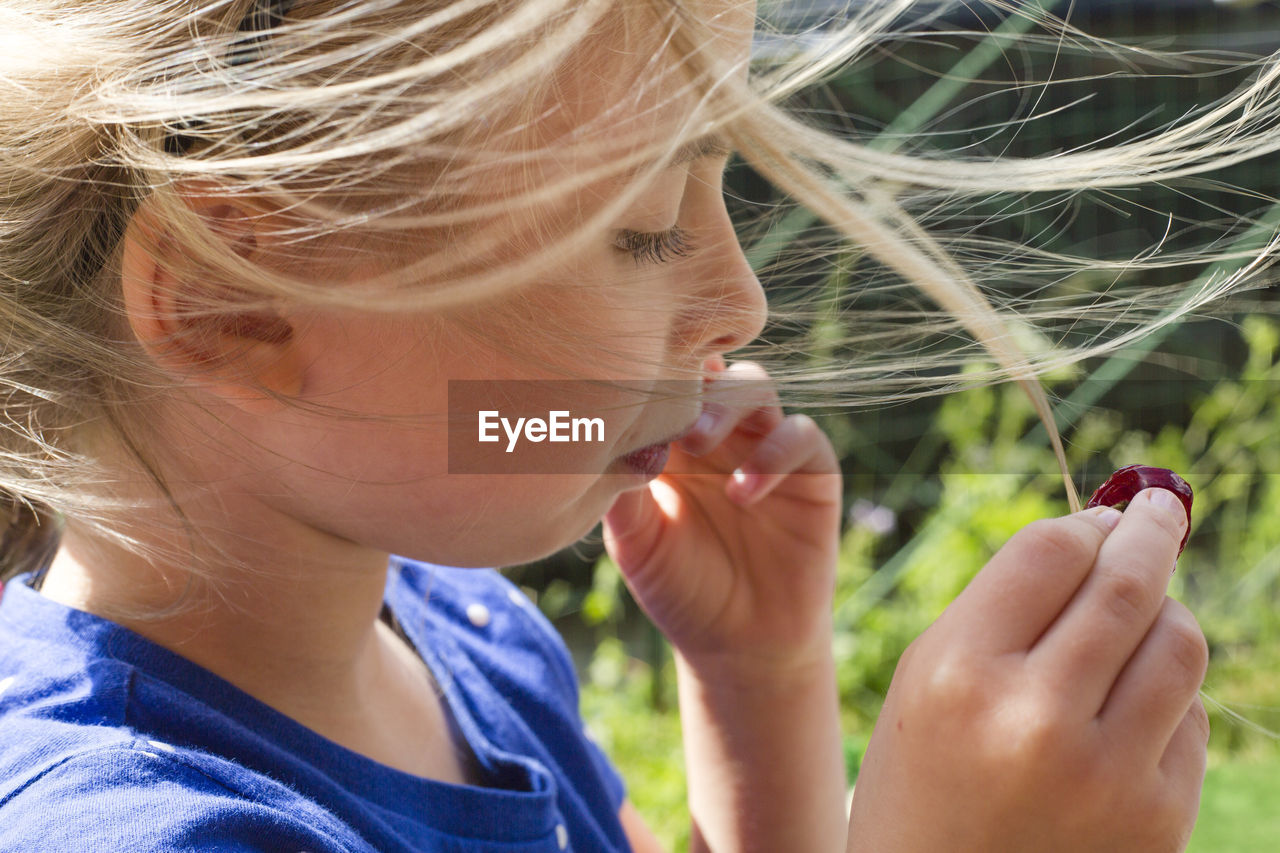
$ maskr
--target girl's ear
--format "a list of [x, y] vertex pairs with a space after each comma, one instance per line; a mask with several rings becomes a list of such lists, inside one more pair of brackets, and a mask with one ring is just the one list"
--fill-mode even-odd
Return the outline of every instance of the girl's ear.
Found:
[[[154, 362], [168, 374], [246, 411], [264, 412], [278, 407], [284, 398], [297, 397], [305, 383], [305, 363], [296, 344], [293, 324], [284, 316], [242, 296], [243, 310], [237, 310], [235, 288], [199, 280], [192, 264], [183, 260], [181, 242], [145, 200], [126, 230], [122, 250], [121, 283], [124, 307], [134, 336]], [[202, 193], [189, 196], [184, 200], [229, 247], [248, 261], [259, 251], [265, 216], [241, 200]]]

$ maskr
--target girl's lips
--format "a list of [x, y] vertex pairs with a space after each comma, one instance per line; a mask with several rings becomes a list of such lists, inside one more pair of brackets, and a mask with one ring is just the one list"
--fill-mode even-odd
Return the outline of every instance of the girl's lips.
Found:
[[627, 469], [648, 479], [656, 478], [662, 473], [670, 455], [670, 444], [655, 444], [632, 452], [620, 457], [620, 461]]
[[618, 461], [633, 472], [651, 479], [660, 475], [664, 469], [669, 457], [671, 444], [678, 442], [691, 433], [696, 425], [696, 420], [681, 431], [658, 442], [638, 449], [619, 457]]

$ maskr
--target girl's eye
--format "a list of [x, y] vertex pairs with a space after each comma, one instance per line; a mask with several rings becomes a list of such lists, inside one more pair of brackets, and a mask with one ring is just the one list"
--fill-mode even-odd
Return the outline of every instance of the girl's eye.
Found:
[[614, 243], [618, 248], [631, 254], [637, 263], [661, 263], [688, 256], [693, 249], [688, 232], [677, 225], [668, 231], [658, 232], [621, 231]]

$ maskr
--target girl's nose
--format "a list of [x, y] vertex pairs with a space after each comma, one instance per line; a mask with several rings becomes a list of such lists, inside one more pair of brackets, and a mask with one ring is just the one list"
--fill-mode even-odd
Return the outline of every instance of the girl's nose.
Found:
[[688, 331], [690, 341], [702, 357], [729, 352], [742, 348], [760, 335], [767, 319], [767, 303], [764, 291], [741, 247], [726, 212], [722, 227], [715, 229], [715, 243], [699, 259], [697, 274], [700, 281]]

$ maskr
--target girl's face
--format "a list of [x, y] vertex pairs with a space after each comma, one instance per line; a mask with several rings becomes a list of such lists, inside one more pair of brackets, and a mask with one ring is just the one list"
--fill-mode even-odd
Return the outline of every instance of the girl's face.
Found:
[[[739, 246], [722, 197], [721, 177], [729, 152], [713, 137], [688, 146], [597, 239], [533, 284], [486, 303], [428, 317], [313, 312], [295, 318], [293, 343], [304, 371], [299, 406], [281, 406], [266, 417], [237, 411], [233, 428], [250, 439], [211, 463], [251, 502], [326, 534], [367, 547], [453, 566], [506, 565], [527, 561], [564, 547], [589, 531], [623, 490], [643, 487], [661, 465], [653, 445], [669, 441], [696, 421], [701, 405], [695, 394], [675, 399], [638, 393], [678, 379], [695, 391], [716, 357], [741, 347], [759, 334], [765, 315], [764, 295]], [[496, 442], [480, 444], [475, 400], [464, 408], [453, 380], [487, 380], [480, 393], [501, 416], [557, 411], [608, 413], [602, 441], [536, 444], [526, 439], [507, 457], [508, 433], [492, 418]], [[558, 89], [560, 119], [569, 120], [627, 100], [625, 76], [597, 73], [568, 78]], [[660, 141], [687, 117], [691, 104], [666, 97], [660, 108], [638, 103], [619, 127], [632, 134], [640, 126]], [[624, 190], [624, 177], [601, 182], [557, 203], [548, 218], [570, 222]], [[538, 474], [530, 474], [522, 449], [543, 453]], [[735, 34], [735, 50], [746, 51], [750, 22]], [[463, 428], [448, 429], [450, 403]], [[619, 388], [580, 380], [623, 380]], [[324, 407], [357, 414], [338, 416]]]

